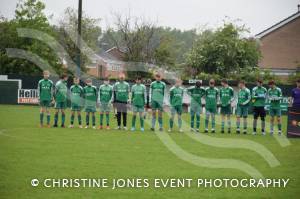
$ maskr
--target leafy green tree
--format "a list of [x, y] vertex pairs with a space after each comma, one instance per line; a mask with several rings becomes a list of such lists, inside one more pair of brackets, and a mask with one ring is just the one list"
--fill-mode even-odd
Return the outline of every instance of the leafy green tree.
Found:
[[196, 70], [196, 73], [204, 72], [207, 73], [213, 73], [218, 74], [224, 77], [228, 77], [232, 72], [239, 72], [241, 69], [246, 68], [256, 67], [261, 56], [257, 42], [253, 39], [249, 39], [241, 37], [247, 30], [243, 27], [236, 26], [231, 23], [228, 23], [223, 26], [215, 31], [210, 30], [206, 30], [201, 33], [190, 51], [187, 56], [187, 65]]
[[[59, 26], [55, 27], [58, 37], [58, 41], [61, 43], [68, 55], [71, 60], [65, 60], [68, 61], [72, 61], [73, 63], [77, 63], [76, 61], [78, 50], [76, 39], [77, 39], [76, 34], [77, 33], [78, 21], [77, 10], [69, 7], [65, 9], [64, 14], [59, 22]], [[92, 63], [93, 53], [98, 53], [100, 49], [99, 48], [99, 43], [98, 39], [100, 38], [101, 34], [101, 29], [99, 26], [100, 19], [92, 18], [88, 16], [83, 12], [82, 14], [81, 29], [82, 33], [81, 34], [81, 38], [92, 52], [82, 47], [81, 52], [81, 70], [86, 71], [86, 66]]]
[[54, 51], [46, 44], [42, 42], [35, 39], [18, 37], [17, 28], [24, 28], [36, 30], [44, 32], [51, 36], [55, 37], [55, 33], [52, 28], [49, 24], [48, 20], [45, 14], [44, 15], [45, 4], [38, 0], [25, 0], [18, 2], [15, 12], [15, 19], [9, 20], [2, 18], [0, 21], [0, 72], [3, 74], [8, 74], [10, 73], [27, 75], [37, 75], [41, 74], [41, 68], [30, 61], [26, 59], [15, 58], [13, 57], [8, 57], [6, 50], [6, 48], [10, 48], [21, 49], [28, 52], [32, 53], [38, 56], [45, 61], [58, 73], [62, 71], [61, 61]]

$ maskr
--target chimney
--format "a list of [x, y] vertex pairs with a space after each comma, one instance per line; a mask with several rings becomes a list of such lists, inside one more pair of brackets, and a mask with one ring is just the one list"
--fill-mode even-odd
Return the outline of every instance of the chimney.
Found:
[[297, 5], [298, 9], [298, 12], [300, 12], [300, 4]]

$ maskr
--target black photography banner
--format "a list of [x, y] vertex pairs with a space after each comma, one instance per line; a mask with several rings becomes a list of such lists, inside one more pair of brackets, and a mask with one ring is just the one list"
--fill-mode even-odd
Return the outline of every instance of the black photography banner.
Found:
[[289, 108], [288, 115], [288, 120], [287, 133], [287, 137], [292, 138], [300, 138], [300, 109], [293, 108]]

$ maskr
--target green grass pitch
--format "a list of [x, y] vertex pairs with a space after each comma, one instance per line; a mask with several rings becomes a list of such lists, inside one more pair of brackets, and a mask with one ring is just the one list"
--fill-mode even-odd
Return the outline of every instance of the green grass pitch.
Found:
[[[195, 187], [187, 188], [121, 188], [113, 190], [109, 188], [46, 188], [42, 186], [32, 187], [30, 183], [31, 179], [62, 178], [145, 178], [149, 179], [160, 178], [213, 178], [251, 178], [246, 173], [233, 169], [218, 169], [196, 166], [179, 158], [162, 143], [157, 134], [149, 131], [149, 125], [144, 133], [136, 132], [111, 130], [107, 132], [93, 129], [46, 128], [38, 129], [39, 113], [38, 107], [30, 106], [12, 106], [0, 105], [0, 198], [299, 198], [300, 192], [300, 139], [289, 139], [290, 145], [282, 147], [274, 136], [251, 135], [221, 134], [217, 131], [215, 135], [209, 134], [213, 138], [225, 138], [250, 140], [261, 144], [271, 151], [280, 162], [279, 166], [272, 168], [259, 154], [247, 149], [213, 147], [196, 141], [189, 136], [189, 127], [184, 127], [185, 133], [169, 133], [170, 137], [185, 151], [198, 156], [209, 158], [229, 158], [243, 161], [253, 166], [267, 178], [289, 178], [290, 182], [286, 188], [199, 188]], [[168, 123], [167, 116], [164, 116], [164, 124], [166, 131]], [[284, 117], [284, 137], [286, 132], [286, 117]], [[69, 111], [67, 111], [67, 126], [69, 123]], [[110, 119], [114, 122], [111, 127], [115, 127], [115, 119]], [[127, 124], [132, 124], [130, 116]], [[183, 117], [188, 121], [188, 114]], [[201, 126], [203, 131], [203, 117]], [[97, 114], [97, 123], [100, 118]], [[53, 109], [51, 118], [53, 122]], [[217, 130], [221, 129], [217, 125]]]

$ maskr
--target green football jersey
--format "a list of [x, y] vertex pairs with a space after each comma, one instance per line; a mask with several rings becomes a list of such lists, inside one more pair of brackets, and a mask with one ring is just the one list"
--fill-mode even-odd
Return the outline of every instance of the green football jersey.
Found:
[[128, 83], [124, 81], [116, 82], [113, 88], [114, 94], [115, 99], [113, 99], [117, 102], [127, 102], [129, 98], [130, 87]]
[[51, 101], [53, 96], [53, 82], [51, 80], [47, 79], [43, 79], [39, 81], [38, 84], [39, 97], [40, 101], [45, 101], [43, 100]]
[[229, 87], [222, 87], [220, 90], [220, 98], [221, 106], [224, 107], [230, 105], [231, 103], [234, 99], [234, 91], [232, 87], [228, 86]]
[[267, 94], [268, 98], [268, 100], [270, 103], [270, 108], [275, 109], [280, 109], [280, 105], [282, 97], [282, 92], [280, 88], [276, 87], [272, 89], [272, 88], [269, 89]]
[[98, 98], [100, 103], [105, 104], [111, 103], [113, 95], [113, 87], [111, 85], [107, 84], [108, 85], [105, 84], [101, 85], [100, 84], [99, 91], [99, 96]]
[[206, 88], [205, 92], [205, 96], [206, 108], [215, 108], [217, 105], [219, 94], [219, 92], [217, 88], [213, 87], [209, 87], [207, 88]]
[[60, 80], [56, 83], [55, 88], [55, 95], [54, 93], [55, 101], [58, 102], [66, 102], [67, 100], [67, 92], [68, 94], [67, 82], [62, 80]]
[[236, 104], [244, 106], [246, 105], [249, 105], [249, 103], [251, 100], [251, 93], [249, 89], [247, 88], [242, 88], [244, 89], [240, 89], [238, 92], [238, 103]]
[[252, 93], [252, 98], [253, 106], [258, 107], [264, 107], [265, 105], [266, 97], [267, 93], [267, 89], [265, 87], [259, 86], [257, 86], [253, 88]]
[[75, 84], [70, 87], [70, 95], [71, 103], [74, 105], [80, 106], [82, 105], [83, 97], [83, 88], [79, 85], [78, 85]]
[[150, 102], [153, 101], [157, 102], [161, 104], [163, 103], [165, 93], [166, 85], [164, 82], [160, 81], [155, 81], [151, 83], [150, 87], [149, 96], [149, 100]]
[[183, 101], [184, 90], [185, 89], [179, 86], [177, 87], [178, 86], [173, 86], [170, 90], [170, 95], [169, 93], [170, 101], [171, 106], [181, 106]]
[[132, 104], [135, 106], [143, 107], [146, 103], [147, 99], [147, 93], [145, 85], [141, 84], [137, 84], [133, 85], [131, 89], [132, 97]]
[[97, 102], [97, 88], [94, 86], [86, 86], [85, 85], [84, 90], [85, 106], [88, 107], [95, 107]]
[[188, 93], [191, 97], [191, 106], [199, 105], [203, 105], [202, 104], [201, 100], [205, 94], [205, 89], [203, 87], [199, 87], [193, 86], [189, 88], [188, 89]]

